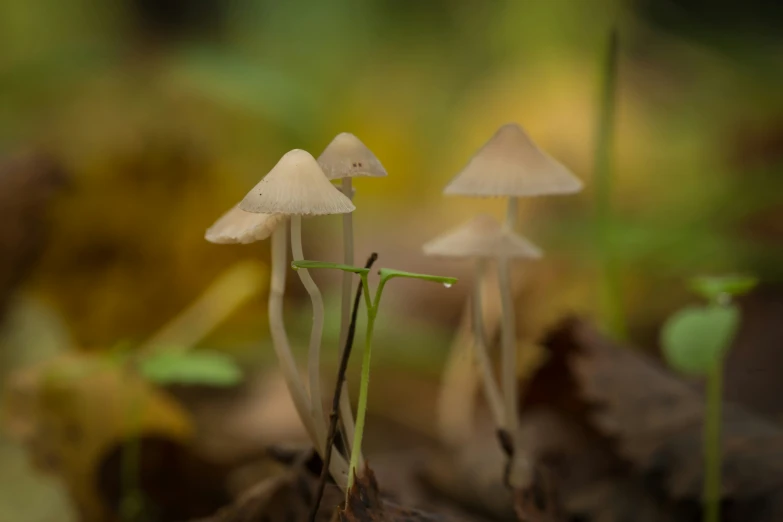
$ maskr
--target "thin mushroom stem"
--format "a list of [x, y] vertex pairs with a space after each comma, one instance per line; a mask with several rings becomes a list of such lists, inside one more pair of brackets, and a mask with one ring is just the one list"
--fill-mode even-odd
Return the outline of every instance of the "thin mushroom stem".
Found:
[[505, 225], [509, 230], [514, 230], [518, 217], [518, 197], [509, 197], [507, 209], [506, 214], [506, 218]]
[[482, 285], [486, 271], [486, 260], [479, 258], [476, 263], [472, 301], [472, 317], [474, 337], [475, 354], [476, 360], [482, 374], [483, 385], [485, 397], [490, 408], [496, 427], [502, 427], [504, 420], [503, 410], [504, 404], [492, 367], [488, 351], [483, 321], [482, 298]]
[[[502, 385], [505, 402], [505, 420], [504, 427], [513, 441], [517, 426], [518, 404], [517, 389], [517, 362], [516, 329], [514, 307], [511, 291], [511, 284], [510, 261], [507, 257], [501, 255], [498, 259], [498, 279], [501, 298], [502, 324]], [[509, 197], [505, 225], [510, 230], [514, 229], [518, 214], [518, 197]]]
[[[342, 272], [341, 306], [341, 324], [339, 340], [339, 357], [342, 358], [345, 349], [351, 317], [351, 296], [353, 283], [352, 274], [348, 272]], [[346, 443], [346, 450], [349, 454], [353, 445], [355, 425], [347, 383], [343, 382], [340, 397], [340, 418], [342, 426], [342, 430]], [[343, 262], [347, 265], [354, 265], [354, 238], [352, 213], [346, 213], [342, 215], [343, 235]], [[346, 197], [352, 200], [352, 177], [346, 177], [341, 180], [341, 188]], [[360, 466], [363, 462], [363, 457], [360, 453]]]
[[517, 425], [517, 365], [516, 332], [514, 316], [513, 302], [511, 291], [510, 265], [508, 257], [499, 257], [498, 262], [498, 278], [501, 297], [502, 323], [502, 385], [505, 404], [505, 418], [504, 427], [512, 437], [516, 431]]
[[[297, 272], [303, 285], [309, 294], [313, 309], [313, 318], [309, 343], [308, 356], [308, 373], [310, 389], [310, 415], [314, 425], [316, 437], [314, 441], [319, 454], [323, 455], [326, 436], [326, 426], [322, 401], [320, 381], [320, 352], [324, 320], [324, 305], [321, 293], [311, 276], [306, 268], [301, 268]], [[294, 214], [291, 218], [291, 247], [294, 261], [304, 260], [301, 236], [301, 216]]]
[[315, 441], [316, 431], [310, 413], [310, 402], [296, 368], [283, 320], [283, 299], [285, 287], [287, 265], [286, 242], [286, 223], [284, 222], [277, 227], [272, 236], [271, 257], [271, 277], [268, 309], [270, 329], [273, 344], [282, 372], [296, 409], [311, 439]]

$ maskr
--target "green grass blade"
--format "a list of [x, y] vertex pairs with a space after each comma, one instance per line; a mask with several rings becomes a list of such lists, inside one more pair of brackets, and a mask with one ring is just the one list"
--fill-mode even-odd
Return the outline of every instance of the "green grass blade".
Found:
[[627, 326], [622, 302], [620, 278], [611, 240], [612, 210], [611, 198], [613, 187], [612, 154], [615, 129], [615, 105], [617, 85], [618, 38], [617, 29], [613, 28], [610, 34], [603, 70], [598, 126], [594, 157], [595, 208], [597, 230], [602, 262], [602, 272], [601, 303], [605, 325], [612, 334], [618, 338], [623, 339], [627, 337]]
[[355, 266], [329, 262], [309, 260], [293, 261], [292, 263], [292, 267], [295, 271], [301, 268], [310, 269], [335, 269], [360, 274], [365, 274], [369, 273], [369, 269]]
[[451, 277], [422, 274], [403, 271], [392, 269], [384, 268], [379, 270], [382, 282], [397, 277], [409, 278], [441, 283], [445, 286], [449, 287], [457, 282], [457, 278]]

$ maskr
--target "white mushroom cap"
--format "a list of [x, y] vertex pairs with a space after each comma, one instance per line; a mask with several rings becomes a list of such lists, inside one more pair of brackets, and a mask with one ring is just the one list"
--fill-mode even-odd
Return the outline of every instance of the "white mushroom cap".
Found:
[[239, 204], [239, 208], [247, 212], [292, 215], [323, 215], [349, 213], [356, 209], [352, 202], [332, 184], [314, 158], [307, 152], [297, 148], [285, 154], [268, 174], [251, 190]]
[[505, 124], [495, 134], [471, 159], [467, 165], [445, 188], [444, 193], [452, 195], [483, 196], [508, 196], [512, 197], [575, 193], [581, 190], [583, 183], [565, 167], [538, 148], [524, 130], [518, 124]]
[[279, 214], [273, 215], [269, 214], [245, 212], [237, 205], [220, 217], [206, 232], [205, 237], [207, 241], [218, 244], [246, 244], [266, 239], [272, 234], [279, 223], [285, 219], [285, 215]]
[[337, 135], [317, 159], [327, 177], [331, 180], [357, 176], [380, 177], [388, 176], [386, 170], [374, 154], [354, 134], [344, 132]]
[[423, 251], [426, 255], [444, 257], [475, 257], [494, 258], [498, 257], [517, 258], [540, 258], [542, 254], [541, 250], [522, 236], [503, 226], [491, 216], [485, 214], [481, 214], [466, 223], [430, 241], [423, 246]]

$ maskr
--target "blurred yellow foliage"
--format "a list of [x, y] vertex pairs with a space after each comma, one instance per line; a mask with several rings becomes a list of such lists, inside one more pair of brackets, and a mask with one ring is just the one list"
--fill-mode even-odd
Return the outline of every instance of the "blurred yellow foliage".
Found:
[[4, 396], [4, 415], [8, 431], [25, 445], [34, 464], [41, 470], [55, 475], [61, 479], [86, 522], [107, 521], [111, 518], [97, 491], [99, 466], [110, 450], [120, 447], [135, 436], [155, 436], [185, 444], [192, 438], [193, 432], [189, 415], [170, 397], [114, 362], [105, 355], [73, 354], [58, 357], [36, 367], [21, 371], [10, 378]]

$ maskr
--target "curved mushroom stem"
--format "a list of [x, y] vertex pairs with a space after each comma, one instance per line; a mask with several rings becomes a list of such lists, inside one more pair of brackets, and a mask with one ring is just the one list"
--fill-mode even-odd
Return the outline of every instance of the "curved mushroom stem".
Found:
[[[341, 323], [338, 355], [342, 357], [346, 342], [351, 316], [351, 300], [353, 281], [352, 273], [343, 271], [342, 276], [341, 305]], [[344, 382], [341, 393], [339, 407], [343, 431], [347, 442], [347, 450], [349, 454], [353, 445], [355, 424], [347, 384]], [[354, 239], [352, 213], [346, 213], [342, 215], [343, 235], [343, 262], [347, 265], [354, 265]], [[352, 178], [348, 177], [341, 180], [341, 189], [347, 198], [352, 199]], [[360, 468], [363, 463], [363, 457], [360, 453]]]
[[[511, 283], [510, 262], [507, 257], [498, 257], [498, 279], [501, 298], [502, 322], [502, 385], [505, 402], [505, 420], [504, 427], [512, 438], [516, 432], [518, 411], [517, 406], [518, 401], [517, 392], [517, 356], [515, 316], [511, 291]], [[518, 199], [514, 197], [509, 197], [505, 225], [508, 229], [513, 230], [518, 216]]]
[[[313, 319], [309, 343], [308, 356], [308, 371], [310, 390], [310, 416], [314, 425], [316, 437], [316, 450], [323, 455], [327, 433], [321, 394], [320, 377], [320, 352], [324, 320], [324, 305], [321, 293], [307, 269], [302, 268], [297, 271], [301, 281], [310, 296], [313, 309]], [[304, 260], [301, 237], [301, 216], [294, 214], [291, 218], [291, 247], [294, 261]]]
[[483, 321], [482, 298], [482, 285], [486, 268], [486, 260], [478, 258], [476, 264], [472, 302], [472, 324], [474, 335], [475, 356], [482, 375], [483, 384], [485, 397], [492, 413], [493, 418], [497, 427], [502, 427], [504, 422], [503, 410], [504, 406], [502, 397], [494, 375], [488, 352]]
[[316, 432], [310, 413], [310, 403], [305, 389], [297, 371], [283, 321], [283, 299], [285, 287], [287, 265], [286, 244], [286, 223], [284, 222], [277, 227], [272, 236], [271, 257], [271, 278], [268, 308], [270, 330], [274, 348], [285, 380], [296, 409], [311, 439], [315, 440]]

